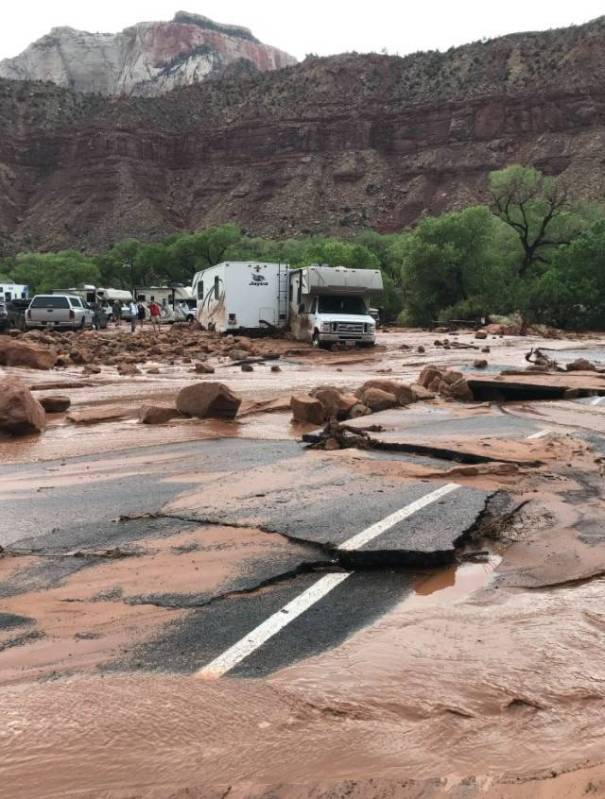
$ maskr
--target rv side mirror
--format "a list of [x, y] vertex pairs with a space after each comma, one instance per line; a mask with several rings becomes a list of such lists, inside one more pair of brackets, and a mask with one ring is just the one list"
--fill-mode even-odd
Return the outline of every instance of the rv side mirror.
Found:
[[303, 303], [299, 304], [298, 311], [300, 313], [304, 313], [305, 311], [305, 305], [306, 304]]

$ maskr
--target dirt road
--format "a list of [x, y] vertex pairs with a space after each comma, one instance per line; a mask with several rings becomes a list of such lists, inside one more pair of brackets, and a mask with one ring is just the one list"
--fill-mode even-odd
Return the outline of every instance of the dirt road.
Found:
[[[353, 389], [372, 376], [413, 382], [428, 362], [471, 374], [478, 344], [471, 332], [448, 338], [463, 347], [434, 345], [434, 333], [383, 332], [377, 352], [324, 353], [273, 341], [281, 372], [260, 361], [247, 373], [226, 357], [209, 355], [214, 375], [192, 375], [188, 361], [147, 361], [138, 376], [119, 376], [116, 364], [103, 364], [95, 375], [73, 365], [44, 372], [10, 367], [3, 371], [25, 378], [37, 395], [69, 394], [70, 412], [52, 415], [43, 435], [0, 439], [0, 783], [13, 797], [276, 797], [530, 798], [605, 796], [604, 689], [605, 514], [602, 463], [605, 452], [605, 404], [597, 397], [464, 403], [434, 399], [351, 422], [352, 428], [373, 425], [374, 446], [366, 449], [308, 450], [299, 441], [311, 428], [292, 424], [287, 406], [291, 392], [327, 384]], [[140, 403], [166, 401], [189, 382], [219, 378], [244, 398], [237, 421], [178, 419], [153, 427], [137, 422]], [[534, 345], [554, 347], [563, 363], [583, 353], [605, 367], [605, 339], [554, 340], [490, 337], [487, 373], [525, 368], [524, 354]]]

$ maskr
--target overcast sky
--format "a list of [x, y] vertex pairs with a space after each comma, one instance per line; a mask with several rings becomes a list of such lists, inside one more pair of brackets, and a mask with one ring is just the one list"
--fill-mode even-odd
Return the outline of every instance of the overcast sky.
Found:
[[263, 41], [279, 47], [302, 59], [308, 52], [325, 55], [354, 50], [360, 52], [387, 50], [401, 55], [419, 50], [446, 49], [450, 46], [516, 31], [540, 30], [584, 22], [605, 13], [605, 5], [597, 0], [576, 0], [572, 3], [553, 0], [510, 0], [500, 3], [477, 0], [363, 0], [223, 0], [105, 0], [101, 3], [82, 0], [4, 0], [0, 30], [0, 58], [16, 55], [30, 43], [56, 26], [67, 26], [92, 31], [114, 32], [140, 21], [167, 20], [179, 9], [206, 15], [218, 21], [246, 25]]

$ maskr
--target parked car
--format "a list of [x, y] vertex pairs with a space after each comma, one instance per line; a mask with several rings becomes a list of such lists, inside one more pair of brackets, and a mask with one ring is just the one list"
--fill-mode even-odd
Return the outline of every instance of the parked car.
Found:
[[10, 325], [8, 316], [8, 312], [4, 301], [0, 300], [0, 332], [4, 332], [9, 329]]
[[30, 303], [30, 299], [14, 299], [6, 302], [6, 309], [9, 323], [9, 327], [21, 330], [25, 330], [25, 313]]
[[92, 326], [93, 312], [86, 305], [79, 296], [64, 294], [35, 295], [29, 304], [25, 316], [25, 328], [57, 328], [80, 329]]

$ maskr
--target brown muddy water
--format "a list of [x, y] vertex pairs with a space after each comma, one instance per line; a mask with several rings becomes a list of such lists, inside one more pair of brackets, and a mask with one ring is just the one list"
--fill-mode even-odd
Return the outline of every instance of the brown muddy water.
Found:
[[595, 765], [605, 758], [603, 721], [605, 677], [603, 644], [605, 581], [594, 581], [573, 589], [538, 592], [500, 592], [492, 574], [499, 561], [494, 557], [486, 564], [467, 564], [418, 579], [415, 593], [373, 625], [352, 636], [339, 647], [285, 669], [266, 680], [225, 679], [207, 682], [191, 676], [124, 674], [84, 676], [5, 686], [0, 693], [0, 786], [10, 799], [74, 797], [167, 797], [184, 787], [200, 789], [228, 784], [327, 784], [344, 780], [426, 780], [438, 776], [451, 786], [472, 775], [486, 788], [496, 780], [522, 781]]

